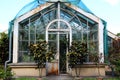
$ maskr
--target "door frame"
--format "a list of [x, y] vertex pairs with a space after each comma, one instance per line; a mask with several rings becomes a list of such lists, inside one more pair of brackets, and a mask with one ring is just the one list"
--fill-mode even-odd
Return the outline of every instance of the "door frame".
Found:
[[[49, 32], [53, 31], [51, 32], [57, 32], [57, 53], [56, 53], [58, 56], [58, 74], [60, 74], [60, 70], [59, 72], [60, 68], [60, 64], [59, 66], [60, 58], [59, 60], [60, 56], [60, 50], [59, 52], [60, 48], [59, 46], [60, 44], [59, 42], [60, 38], [59, 40], [60, 36], [59, 36], [61, 32], [67, 32], [69, 36], [69, 41], [68, 39], [69, 43], [69, 46], [71, 46], [72, 40], [72, 29], [70, 25], [67, 21], [60, 19], [56, 19], [52, 21], [47, 25], [46, 30], [46, 37], [45, 35], [46, 39], [46, 42], [48, 42], [49, 35], [48, 37], [49, 33]], [[68, 27], [67, 29], [60, 29], [60, 22], [64, 22]], [[51, 25], [52, 24], [55, 22], [58, 22], [57, 28], [55, 29], [49, 29], [49, 28]], [[68, 73], [68, 60], [66, 65], [67, 69], [66, 67], [67, 71]]]

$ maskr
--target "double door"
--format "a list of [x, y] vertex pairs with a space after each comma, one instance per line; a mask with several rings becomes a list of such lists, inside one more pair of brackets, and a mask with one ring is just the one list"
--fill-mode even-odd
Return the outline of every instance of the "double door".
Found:
[[68, 68], [67, 63], [67, 56], [69, 45], [69, 33], [67, 32], [49, 32], [48, 36], [48, 40], [49, 48], [52, 47], [54, 47], [56, 51], [55, 58], [55, 59], [57, 62], [57, 66], [53, 66], [58, 68], [54, 68], [59, 70], [55, 70], [58, 71], [58, 74], [66, 73]]

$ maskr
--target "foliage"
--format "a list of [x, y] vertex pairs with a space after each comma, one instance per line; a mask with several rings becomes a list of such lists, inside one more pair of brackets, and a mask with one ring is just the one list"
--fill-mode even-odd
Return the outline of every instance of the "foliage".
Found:
[[36, 44], [31, 44], [30, 46], [30, 50], [32, 54], [33, 52], [35, 62], [38, 63], [38, 68], [43, 67], [44, 67], [46, 61], [46, 57], [47, 45], [46, 41], [40, 41], [40, 42]]
[[117, 36], [120, 36], [120, 33], [117, 33]]
[[4, 33], [0, 33], [0, 64], [4, 64], [5, 62], [8, 58], [9, 46], [9, 42], [8, 35]]
[[79, 41], [74, 41], [73, 40], [72, 45], [70, 48], [68, 55], [67, 54], [69, 61], [69, 66], [72, 67], [73, 67], [78, 64], [83, 64], [84, 61], [85, 63], [85, 59], [87, 55], [87, 44], [83, 42]]
[[109, 52], [109, 60], [112, 65], [114, 65], [115, 71], [116, 74], [119, 75], [120, 75], [120, 39], [116, 40], [113, 41], [113, 46]]
[[11, 68], [9, 66], [6, 71], [6, 73], [3, 66], [0, 66], [0, 78], [2, 79], [9, 80], [13, 75], [11, 71]]
[[54, 59], [54, 56], [56, 52], [55, 48], [54, 48], [52, 45], [48, 51], [47, 42], [45, 41], [41, 41], [36, 44], [32, 44], [29, 46], [30, 52], [34, 55], [34, 59], [37, 64], [38, 67], [36, 68], [39, 68], [39, 73], [40, 71], [40, 67], [41, 69], [41, 70], [40, 77], [42, 73], [42, 68], [45, 67], [46, 61], [47, 59], [48, 62], [52, 62], [50, 61]]
[[[46, 41], [41, 41], [36, 44], [31, 44], [29, 48], [30, 48], [31, 53], [33, 53], [35, 62], [37, 63], [37, 67], [39, 70], [39, 76], [41, 77], [42, 72], [42, 68], [45, 66], [46, 60], [47, 44]], [[41, 72], [40, 70], [41, 68]]]
[[56, 50], [54, 46], [51, 46], [49, 50], [46, 54], [46, 59], [49, 63], [50, 62], [55, 59], [54, 58], [54, 57], [56, 53]]
[[93, 62], [98, 63], [99, 61], [99, 57], [97, 53], [93, 53], [89, 54], [90, 61]]

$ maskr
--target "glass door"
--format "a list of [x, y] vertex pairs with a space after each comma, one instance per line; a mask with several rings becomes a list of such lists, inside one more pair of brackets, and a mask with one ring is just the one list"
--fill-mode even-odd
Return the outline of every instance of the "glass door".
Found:
[[[55, 71], [58, 71], [58, 74], [64, 73], [68, 72], [68, 65], [66, 55], [68, 52], [68, 48], [71, 44], [72, 40], [72, 30], [68, 22], [60, 19], [56, 19], [56, 20], [51, 21], [48, 25], [46, 29], [46, 40], [48, 43], [49, 48], [51, 47], [55, 47], [56, 52], [55, 57], [55, 64], [59, 64], [57, 65], [54, 66]], [[53, 69], [52, 67], [48, 66], [49, 69], [50, 67], [49, 71], [52, 71]]]
[[68, 40], [68, 34], [60, 34], [59, 38], [60, 36], [59, 41], [60, 45], [59, 46], [60, 49], [59, 52], [60, 50], [59, 55], [59, 68], [60, 66], [59, 70], [60, 74], [66, 73], [67, 69], [67, 59], [66, 54], [68, 53], [69, 41], [68, 42], [69, 38]]

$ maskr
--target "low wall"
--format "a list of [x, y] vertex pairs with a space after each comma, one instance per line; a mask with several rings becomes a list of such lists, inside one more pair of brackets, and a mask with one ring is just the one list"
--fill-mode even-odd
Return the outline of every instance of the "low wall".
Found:
[[[69, 68], [67, 72], [69, 74], [72, 76], [97, 76], [101, 75], [99, 76], [105, 76], [105, 64], [99, 64], [99, 68], [98, 69], [98, 65], [92, 64], [84, 64], [82, 65], [77, 65], [76, 68]], [[34, 63], [17, 63], [15, 64], [13, 63], [8, 65], [11, 67], [13, 73], [16, 73], [14, 75], [15, 77], [24, 76], [35, 76], [35, 77], [39, 76], [39, 70], [35, 68], [37, 68], [37, 65]], [[46, 68], [42, 68], [42, 76], [46, 76], [48, 73], [46, 72], [49, 72], [45, 70], [48, 70]], [[52, 69], [50, 66], [50, 65], [47, 66], [50, 67], [51, 71]], [[76, 75], [76, 71], [77, 71], [77, 75]], [[55, 63], [54, 67], [56, 65]], [[54, 75], [56, 75], [55, 73]]]
[[[76, 68], [70, 68], [68, 72], [70, 75], [75, 76], [105, 76], [105, 64], [99, 64], [99, 68], [98, 69], [98, 65], [94, 64], [84, 64], [76, 66]], [[77, 73], [77, 74], [76, 75], [76, 73]]]
[[[38, 71], [37, 67], [35, 63], [19, 63], [13, 64], [13, 63], [8, 65], [11, 67], [12, 71], [13, 72], [15, 77], [26, 76], [36, 76], [34, 77], [39, 76], [39, 69]], [[42, 76], [46, 76], [46, 68], [42, 68]]]

